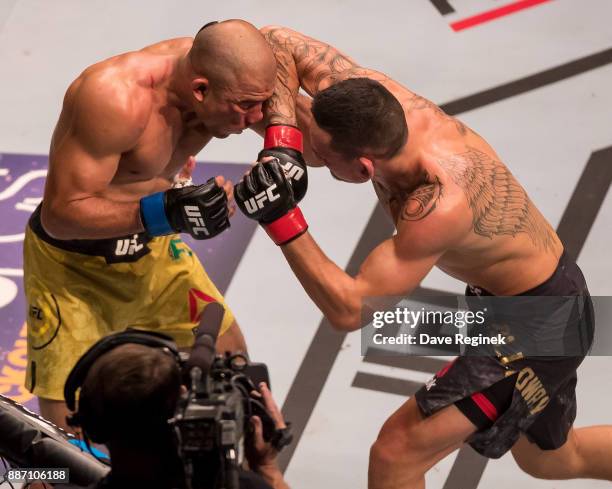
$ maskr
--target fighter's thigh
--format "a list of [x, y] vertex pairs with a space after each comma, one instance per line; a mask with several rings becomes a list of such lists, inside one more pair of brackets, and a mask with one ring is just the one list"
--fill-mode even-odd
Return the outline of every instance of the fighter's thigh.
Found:
[[56, 294], [43, 284], [28, 290], [29, 313], [27, 319], [28, 346], [26, 380], [26, 388], [39, 397], [54, 400], [63, 400], [63, 390], [65, 381], [71, 369], [84, 352], [101, 337], [106, 329], [106, 323], [96, 313], [95, 308], [81, 297], [67, 294]]
[[522, 434], [511, 450], [513, 457], [520, 468], [526, 473], [534, 477], [542, 479], [548, 479], [552, 478], [556, 479], [567, 478], [580, 471], [581, 460], [579, 454], [576, 434], [574, 428], [571, 428], [568, 433], [567, 440], [561, 447], [553, 450], [542, 450], [537, 444], [530, 442], [528, 438]]
[[375, 445], [382, 445], [389, 450], [409, 454], [412, 460], [418, 459], [422, 464], [428, 467], [433, 466], [437, 461], [461, 446], [468, 437], [476, 431], [476, 427], [453, 405], [444, 408], [428, 417], [424, 417], [416, 402], [416, 398], [412, 397], [397, 410], [384, 424], [380, 432]]

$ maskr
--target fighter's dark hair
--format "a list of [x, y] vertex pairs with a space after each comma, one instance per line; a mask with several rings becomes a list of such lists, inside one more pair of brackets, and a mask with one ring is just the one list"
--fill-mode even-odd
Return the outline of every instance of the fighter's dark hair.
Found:
[[332, 149], [349, 158], [367, 155], [388, 159], [392, 157], [407, 143], [408, 129], [403, 108], [397, 99], [380, 82], [367, 78], [351, 78], [337, 83], [319, 92], [314, 96], [311, 111], [318, 126], [330, 134]]

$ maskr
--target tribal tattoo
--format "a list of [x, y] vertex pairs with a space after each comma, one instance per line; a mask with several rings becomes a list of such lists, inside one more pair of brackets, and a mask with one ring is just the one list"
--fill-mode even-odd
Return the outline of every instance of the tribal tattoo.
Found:
[[515, 236], [519, 233], [526, 233], [537, 247], [544, 250], [553, 249], [555, 242], [555, 237], [553, 231], [507, 168], [501, 163], [478, 149], [468, 147], [467, 151], [438, 162], [456, 184], [463, 189], [473, 214], [473, 229], [476, 234], [492, 239], [496, 236], [503, 235]]
[[384, 75], [361, 67], [348, 57], [329, 45], [285, 28], [271, 28], [266, 30], [264, 35], [271, 47], [277, 59], [277, 84], [274, 94], [267, 102], [268, 116], [271, 122], [296, 124], [295, 101], [300, 86], [311, 96], [323, 89], [341, 80], [358, 77], [367, 77], [382, 82], [389, 79]]
[[279, 29], [272, 29], [265, 33], [265, 37], [271, 47], [277, 62], [277, 80], [274, 92], [272, 96], [266, 103], [268, 119], [272, 123], [277, 123], [297, 125], [297, 119], [295, 109], [295, 101], [299, 88], [299, 81], [293, 57]]

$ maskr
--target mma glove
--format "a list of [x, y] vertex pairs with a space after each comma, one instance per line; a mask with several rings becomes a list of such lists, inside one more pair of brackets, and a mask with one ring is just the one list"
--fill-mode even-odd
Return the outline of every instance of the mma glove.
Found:
[[292, 186], [284, 171], [284, 163], [291, 160], [287, 155], [281, 155], [265, 162], [258, 162], [243, 178], [235, 187], [235, 199], [239, 208], [246, 216], [259, 222], [277, 245], [284, 245], [306, 232], [308, 226], [297, 204]]
[[160, 236], [180, 232], [187, 232], [196, 240], [210, 239], [230, 227], [227, 196], [223, 188], [217, 185], [214, 178], [210, 178], [205, 184], [187, 186], [180, 188], [172, 188], [164, 192], [159, 192], [145, 197], [140, 200], [140, 216], [146, 232], [151, 236]]
[[[296, 203], [300, 202], [303, 198], [307, 190], [308, 182], [307, 166], [303, 157], [303, 139], [301, 131], [295, 126], [279, 124], [272, 124], [267, 126], [264, 138], [264, 149], [258, 154], [258, 161], [260, 161], [265, 157], [275, 157], [280, 159], [282, 167], [286, 174], [293, 189], [294, 199]], [[281, 159], [284, 155], [288, 158]]]

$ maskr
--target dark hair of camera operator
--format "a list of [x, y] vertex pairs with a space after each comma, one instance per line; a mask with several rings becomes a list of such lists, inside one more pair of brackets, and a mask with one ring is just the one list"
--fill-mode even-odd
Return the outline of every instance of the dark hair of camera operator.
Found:
[[[156, 488], [163, 489], [176, 487], [175, 475], [181, 469], [171, 429], [166, 421], [174, 415], [177, 401], [181, 393], [181, 378], [179, 366], [173, 357], [162, 349], [136, 344], [124, 344], [100, 356], [91, 367], [81, 389], [79, 408], [82, 418], [82, 429], [93, 442], [105, 444], [109, 449], [111, 460], [111, 472], [94, 487], [102, 489], [129, 488]], [[276, 462], [276, 453], [263, 439], [261, 423], [258, 419], [251, 419], [254, 435], [246, 454], [252, 471], [260, 473], [262, 477], [255, 476], [252, 472], [242, 472], [239, 477], [241, 489], [288, 489]], [[276, 423], [284, 423], [265, 383], [260, 394]]]

